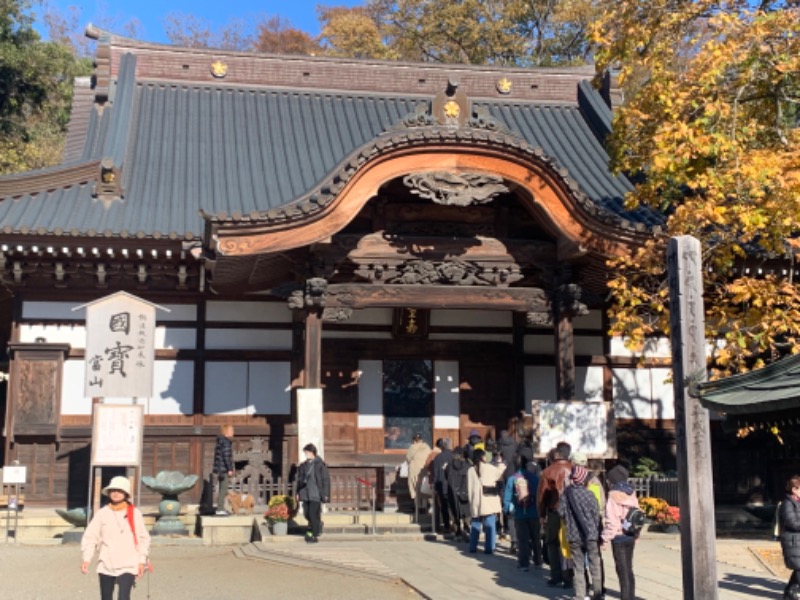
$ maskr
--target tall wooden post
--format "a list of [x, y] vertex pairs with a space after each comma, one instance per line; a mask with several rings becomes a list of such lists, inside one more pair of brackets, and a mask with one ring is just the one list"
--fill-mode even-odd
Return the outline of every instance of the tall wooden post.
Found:
[[684, 600], [715, 600], [717, 596], [716, 543], [709, 418], [708, 411], [688, 393], [689, 381], [704, 381], [707, 375], [704, 324], [701, 246], [699, 240], [690, 236], [681, 236], [670, 239], [667, 254], [669, 277], [673, 382], [674, 386], [679, 494], [681, 514], [681, 541]]
[[304, 388], [321, 388], [321, 359], [322, 311], [319, 309], [313, 309], [306, 312], [305, 323], [305, 341]]
[[575, 364], [572, 314], [557, 305], [555, 312], [555, 341], [557, 392], [557, 401], [573, 400], [575, 396]]
[[567, 265], [562, 265], [557, 276], [561, 283], [557, 287], [553, 296], [553, 314], [555, 342], [557, 389], [557, 401], [575, 400], [575, 363], [573, 318], [577, 315], [587, 313], [586, 307], [580, 302], [581, 290], [579, 286], [573, 283], [569, 283], [572, 279], [572, 269]]

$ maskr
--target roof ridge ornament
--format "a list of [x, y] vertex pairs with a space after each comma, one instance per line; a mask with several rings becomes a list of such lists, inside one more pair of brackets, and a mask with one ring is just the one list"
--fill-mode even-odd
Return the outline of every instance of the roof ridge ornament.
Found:
[[409, 128], [442, 126], [454, 129], [470, 128], [475, 129], [482, 129], [509, 135], [516, 135], [504, 124], [490, 113], [488, 106], [484, 105], [474, 107], [464, 91], [459, 89], [459, 80], [452, 76], [448, 79], [447, 88], [436, 95], [432, 101], [422, 101], [417, 103], [413, 111], [404, 116], [400, 121], [390, 127], [386, 131], [401, 131]]
[[112, 159], [108, 158], [104, 158], [100, 163], [99, 174], [93, 190], [93, 194], [95, 198], [103, 202], [108, 209], [115, 200], [122, 200], [124, 196], [124, 192], [122, 184], [122, 169], [121, 165], [116, 165]]

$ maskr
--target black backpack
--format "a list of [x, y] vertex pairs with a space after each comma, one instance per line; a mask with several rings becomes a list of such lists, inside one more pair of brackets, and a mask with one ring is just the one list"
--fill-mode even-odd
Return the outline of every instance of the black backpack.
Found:
[[631, 507], [628, 511], [622, 523], [622, 529], [624, 534], [635, 537], [638, 537], [646, 522], [646, 517], [644, 512], [638, 507]]

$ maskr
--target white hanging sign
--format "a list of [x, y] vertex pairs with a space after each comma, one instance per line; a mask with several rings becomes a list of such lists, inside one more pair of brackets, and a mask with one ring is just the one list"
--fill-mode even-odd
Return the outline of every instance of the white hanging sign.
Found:
[[152, 397], [155, 323], [155, 309], [168, 310], [124, 292], [119, 292], [82, 306], [87, 309], [86, 324], [87, 337], [85, 355], [85, 396], [93, 398], [147, 398]]

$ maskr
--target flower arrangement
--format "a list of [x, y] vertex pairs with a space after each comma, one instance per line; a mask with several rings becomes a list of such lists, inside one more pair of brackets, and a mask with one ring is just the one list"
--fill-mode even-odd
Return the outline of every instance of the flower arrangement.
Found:
[[288, 522], [294, 516], [295, 506], [295, 502], [292, 497], [285, 495], [276, 495], [271, 497], [268, 504], [268, 508], [264, 515], [267, 520], [271, 523], [280, 522]]
[[655, 515], [656, 522], [661, 525], [677, 525], [680, 521], [680, 511], [679, 507], [671, 506], [667, 504], [666, 508]]
[[668, 503], [663, 499], [655, 497], [643, 497], [639, 499], [639, 507], [644, 512], [646, 517], [652, 519], [657, 519], [657, 515], [666, 511], [669, 507]]

